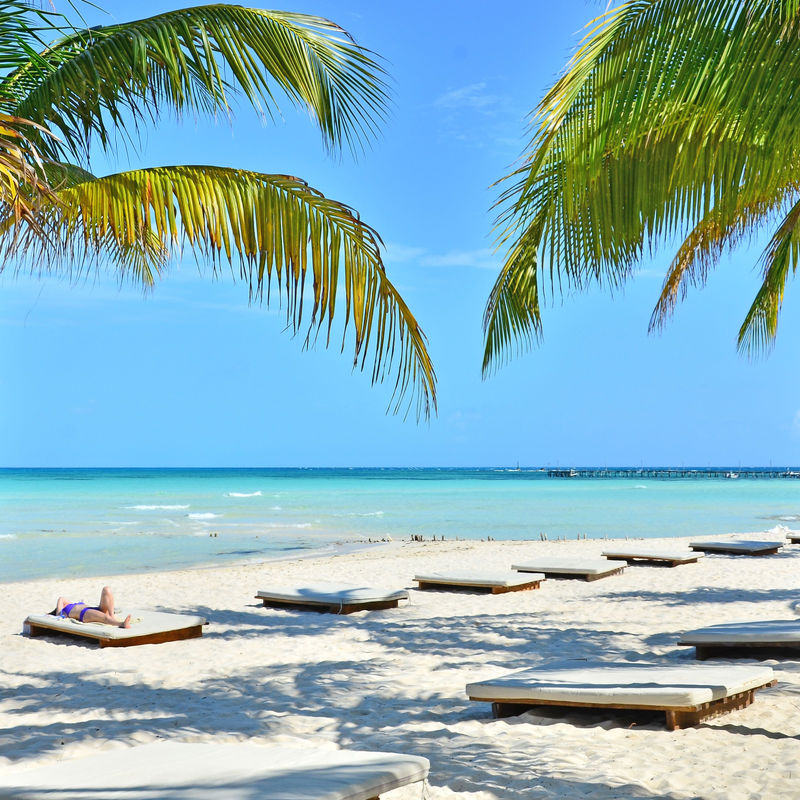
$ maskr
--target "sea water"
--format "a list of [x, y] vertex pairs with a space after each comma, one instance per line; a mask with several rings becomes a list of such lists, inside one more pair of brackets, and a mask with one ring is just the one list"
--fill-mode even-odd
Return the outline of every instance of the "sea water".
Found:
[[0, 582], [43, 577], [92, 576], [328, 552], [344, 543], [408, 539], [413, 535], [454, 539], [538, 540], [542, 538], [643, 538], [765, 531], [781, 523], [791, 528], [800, 518], [800, 481], [792, 479], [647, 479], [634, 476], [614, 479], [551, 478], [542, 470], [462, 469], [88, 469], [24, 470], [0, 469]]

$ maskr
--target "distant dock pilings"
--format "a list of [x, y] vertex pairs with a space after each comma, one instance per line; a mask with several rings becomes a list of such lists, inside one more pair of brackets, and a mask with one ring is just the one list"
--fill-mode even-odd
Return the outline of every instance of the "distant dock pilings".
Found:
[[567, 469], [555, 468], [546, 468], [547, 477], [560, 478], [605, 479], [615, 478], [648, 479], [731, 479], [743, 478], [748, 479], [800, 479], [800, 471], [783, 468], [708, 468], [704, 469], [678, 468], [571, 468]]

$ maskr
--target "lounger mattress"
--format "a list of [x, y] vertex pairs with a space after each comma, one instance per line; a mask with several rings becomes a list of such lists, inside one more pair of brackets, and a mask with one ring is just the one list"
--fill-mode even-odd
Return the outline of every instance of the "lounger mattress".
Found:
[[521, 572], [538, 572], [556, 574], [573, 574], [598, 575], [624, 568], [619, 565], [610, 564], [606, 559], [539, 558], [526, 564], [512, 565], [512, 569]]
[[506, 573], [463, 572], [453, 571], [445, 573], [432, 572], [415, 575], [413, 580], [418, 582], [462, 586], [491, 587], [513, 587], [544, 580], [546, 575], [539, 573], [530, 573], [523, 575], [514, 572]]
[[297, 587], [263, 590], [258, 591], [256, 596], [262, 599], [273, 600], [287, 603], [328, 605], [339, 604], [343, 605], [377, 603], [399, 600], [407, 600], [409, 596], [406, 590], [389, 591], [372, 587], [349, 587], [330, 584], [314, 584]]
[[245, 743], [193, 743], [159, 742], [136, 747], [117, 749], [83, 758], [62, 761], [39, 767], [5, 769], [0, 777], [0, 797], [21, 800], [97, 800], [104, 797], [119, 800], [293, 800], [367, 800], [385, 792], [425, 779], [430, 768], [426, 758], [398, 754], [264, 745]]
[[703, 549], [725, 549], [744, 553], [782, 547], [786, 544], [786, 540], [772, 541], [734, 540], [727, 541], [702, 541], [690, 542], [689, 547]]
[[115, 613], [123, 620], [129, 613], [132, 617], [132, 626], [126, 629], [99, 623], [81, 622], [75, 619], [59, 617], [48, 614], [39, 614], [29, 615], [25, 621], [26, 625], [34, 624], [36, 626], [95, 639], [110, 639], [119, 640], [175, 631], [207, 624], [207, 620], [201, 616], [133, 609], [124, 610], [117, 609]]
[[474, 700], [509, 702], [541, 701], [552, 704], [561, 702], [613, 707], [627, 705], [660, 708], [693, 707], [767, 684], [774, 678], [770, 667], [752, 666], [705, 665], [670, 666], [627, 663], [581, 663], [571, 665], [561, 665], [527, 669], [491, 680], [470, 684], [466, 687], [467, 695]]
[[762, 620], [760, 621], [725, 623], [691, 631], [684, 634], [677, 644], [685, 646], [700, 645], [733, 645], [766, 643], [787, 644], [795, 643], [800, 647], [800, 620]]

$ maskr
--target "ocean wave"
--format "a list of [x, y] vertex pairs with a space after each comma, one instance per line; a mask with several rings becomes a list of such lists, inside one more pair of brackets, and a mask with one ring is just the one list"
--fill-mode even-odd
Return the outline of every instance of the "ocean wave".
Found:
[[14, 534], [0, 534], [0, 539], [16, 539], [18, 535]]
[[788, 526], [779, 524], [768, 530], [767, 533], [778, 535], [796, 534], [797, 531], [788, 527]]
[[338, 514], [334, 514], [334, 516], [341, 517], [382, 517], [386, 513], [382, 510], [371, 512], [347, 512]]
[[201, 520], [206, 519], [210, 519], [217, 518], [223, 515], [210, 512], [206, 512], [204, 513], [191, 513], [186, 516], [191, 519]]
[[178, 504], [172, 505], [143, 505], [126, 506], [125, 509], [138, 510], [184, 510], [190, 508], [189, 504], [182, 505]]
[[262, 491], [254, 491], [256, 492], [247, 493], [233, 492], [226, 493], [226, 497], [242, 498], [262, 496]]
[[647, 487], [646, 485], [638, 484], [633, 487], [635, 489], [647, 489]]
[[313, 527], [312, 523], [265, 523], [254, 527], [259, 527], [273, 529], [307, 529]]
[[282, 507], [277, 505], [270, 507], [270, 510], [277, 511], [283, 510], [282, 509]]

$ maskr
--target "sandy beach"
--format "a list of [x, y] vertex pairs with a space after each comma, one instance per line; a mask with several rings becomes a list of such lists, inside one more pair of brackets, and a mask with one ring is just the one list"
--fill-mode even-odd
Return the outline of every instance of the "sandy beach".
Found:
[[[528, 556], [578, 554], [598, 556], [609, 543], [592, 540], [557, 542], [396, 542], [329, 557], [79, 580], [18, 582], [4, 585], [4, 614], [0, 626], [0, 768], [90, 755], [158, 740], [296, 742], [301, 740], [332, 747], [414, 753], [431, 759], [427, 795], [417, 785], [384, 795], [387, 800], [470, 798], [772, 798], [797, 796], [800, 785], [800, 659], [763, 662], [773, 667], [779, 684], [759, 692], [753, 705], [686, 730], [666, 732], [662, 714], [540, 711], [493, 721], [488, 704], [469, 702], [464, 692], [465, 683], [564, 658], [694, 663], [694, 650], [674, 646], [682, 631], [721, 621], [795, 618], [800, 545], [762, 558], [709, 556], [697, 563], [672, 569], [633, 565], [622, 575], [598, 581], [547, 580], [540, 590], [496, 595], [411, 590], [411, 601], [397, 609], [341, 616], [265, 609], [252, 597], [258, 589], [324, 580], [389, 588], [408, 587], [415, 572], [450, 568], [503, 570]], [[201, 639], [142, 647], [105, 649], [70, 638], [30, 638], [21, 634], [25, 615], [49, 611], [59, 594], [93, 602], [104, 582], [114, 587], [119, 611], [127, 606], [204, 614], [210, 621]], [[649, 540], [646, 544], [673, 549], [685, 540]], [[761, 532], [748, 538], [777, 538]]]

